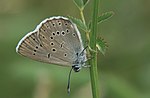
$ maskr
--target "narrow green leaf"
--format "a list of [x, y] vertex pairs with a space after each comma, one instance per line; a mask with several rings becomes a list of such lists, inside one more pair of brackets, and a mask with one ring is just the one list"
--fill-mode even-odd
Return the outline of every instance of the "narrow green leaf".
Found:
[[76, 5], [79, 9], [82, 9], [83, 7], [83, 1], [81, 0], [73, 0]]
[[83, 10], [86, 5], [89, 1], [90, 0], [73, 0], [77, 7], [81, 10]]
[[96, 46], [100, 52], [104, 55], [105, 55], [106, 50], [108, 46], [107, 45], [105, 41], [103, 41], [105, 40], [101, 38], [97, 38], [96, 42]]
[[88, 4], [89, 0], [83, 0], [84, 7]]
[[69, 19], [71, 19], [73, 23], [74, 23], [80, 28], [85, 31], [87, 31], [87, 26], [79, 19], [69, 16], [68, 15]]
[[114, 12], [112, 11], [108, 12], [106, 12], [99, 16], [98, 19], [98, 23], [100, 23], [110, 18], [114, 15]]

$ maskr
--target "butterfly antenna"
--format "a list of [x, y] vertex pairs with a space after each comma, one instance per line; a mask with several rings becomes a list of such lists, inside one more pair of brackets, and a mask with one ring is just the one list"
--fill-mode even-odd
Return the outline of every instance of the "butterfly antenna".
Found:
[[70, 82], [71, 74], [73, 67], [72, 67], [69, 73], [68, 81], [67, 90], [68, 96], [70, 93]]
[[79, 55], [83, 55], [81, 54], [89, 47], [87, 46], [86, 46]]

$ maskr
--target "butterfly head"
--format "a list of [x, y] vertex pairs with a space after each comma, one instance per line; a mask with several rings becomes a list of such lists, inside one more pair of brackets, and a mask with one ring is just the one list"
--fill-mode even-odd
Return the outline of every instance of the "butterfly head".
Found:
[[72, 66], [72, 67], [75, 72], [79, 72], [81, 69], [85, 64], [86, 59], [86, 55], [84, 54], [80, 55], [78, 55], [75, 61]]
[[80, 66], [76, 64], [77, 65], [73, 65], [72, 67], [75, 72], [79, 72], [81, 68]]

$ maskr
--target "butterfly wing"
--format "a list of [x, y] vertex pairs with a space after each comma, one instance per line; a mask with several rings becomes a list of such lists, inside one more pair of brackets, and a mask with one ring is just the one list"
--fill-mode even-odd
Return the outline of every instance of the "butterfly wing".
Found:
[[76, 58], [76, 54], [82, 51], [83, 49], [82, 41], [80, 37], [81, 37], [79, 32], [75, 25], [66, 18], [62, 17], [52, 17], [54, 18], [49, 18], [41, 22], [34, 31], [27, 34], [19, 43], [16, 49], [18, 53], [19, 53], [24, 56], [28, 57], [35, 60], [52, 64], [54, 64], [67, 66], [71, 66], [73, 62]]
[[50, 53], [46, 50], [44, 46], [40, 41], [38, 38], [38, 32], [31, 32], [31, 33], [25, 36], [19, 43], [16, 49], [16, 51], [20, 54], [24, 56], [32, 59], [35, 60], [42, 62], [53, 64], [64, 65], [68, 66], [69, 65], [71, 64], [69, 63], [54, 57], [52, 57]]

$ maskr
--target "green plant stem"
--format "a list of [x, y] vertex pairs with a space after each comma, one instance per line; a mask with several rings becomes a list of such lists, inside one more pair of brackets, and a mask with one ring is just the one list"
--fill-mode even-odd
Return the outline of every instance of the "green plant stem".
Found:
[[[91, 64], [90, 71], [91, 82], [92, 92], [93, 98], [100, 98], [99, 95], [99, 87], [98, 83], [99, 85], [98, 77], [97, 62], [97, 52], [91, 52], [91, 54], [94, 58], [90, 60], [90, 66]], [[97, 21], [98, 17], [98, 11], [99, 7], [98, 9], [99, 1], [100, 0], [94, 0], [93, 3], [93, 9], [92, 22], [91, 27], [92, 25], [91, 29], [90, 38], [90, 47], [94, 50], [96, 50], [96, 44], [97, 30], [97, 23], [98, 19]]]
[[84, 24], [86, 24], [85, 21], [84, 14], [83, 13], [83, 9], [80, 9], [80, 12], [81, 18]]

